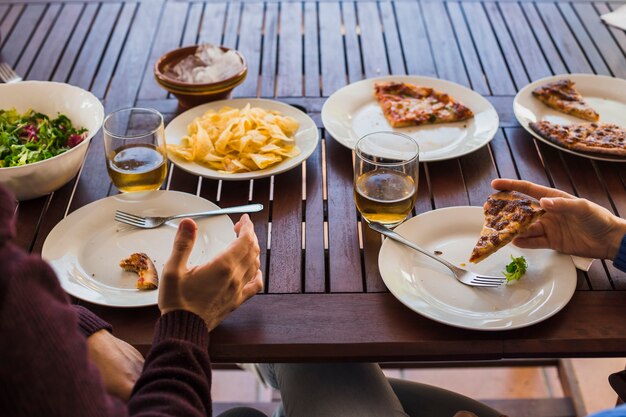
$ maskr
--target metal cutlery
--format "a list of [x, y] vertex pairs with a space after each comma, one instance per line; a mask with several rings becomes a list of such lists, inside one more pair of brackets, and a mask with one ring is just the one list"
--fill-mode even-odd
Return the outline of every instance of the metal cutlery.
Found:
[[0, 79], [5, 83], [13, 83], [22, 81], [22, 77], [21, 77], [12, 69], [10, 65], [5, 62], [0, 62]]
[[119, 222], [140, 228], [149, 229], [156, 228], [173, 219], [186, 218], [206, 217], [211, 216], [227, 214], [248, 213], [257, 212], [263, 210], [263, 205], [257, 203], [246, 205], [229, 207], [203, 212], [182, 214], [164, 217], [150, 216], [142, 216], [118, 210], [115, 213], [115, 220]]
[[463, 269], [429, 252], [403, 237], [396, 232], [377, 222], [370, 222], [369, 227], [379, 233], [384, 235], [417, 251], [446, 266], [453, 274], [457, 280], [466, 285], [477, 287], [497, 287], [504, 283], [507, 279], [503, 276], [494, 276], [480, 275]]

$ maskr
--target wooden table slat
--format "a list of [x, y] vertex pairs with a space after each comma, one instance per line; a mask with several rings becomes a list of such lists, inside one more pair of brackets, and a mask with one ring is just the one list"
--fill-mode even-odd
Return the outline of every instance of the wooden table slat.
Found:
[[431, 44], [436, 46], [432, 50], [438, 77], [455, 82], [469, 87], [470, 83], [464, 65], [449, 18], [443, 3], [433, 2], [425, 2], [421, 4], [424, 15], [424, 19], [428, 24], [426, 28]]
[[419, 2], [396, 2], [394, 5], [398, 27], [400, 37], [408, 74], [413, 74], [432, 77], [436, 77], [437, 73], [432, 50], [426, 31], [423, 16], [424, 16]]
[[98, 4], [89, 4], [84, 7], [82, 14], [79, 17], [81, 24], [76, 25], [62, 55], [54, 72], [51, 78], [52, 81], [60, 82], [64, 82], [68, 81], [71, 72], [75, 65], [81, 49], [93, 24], [98, 8]]
[[[23, 12], [16, 10], [16, 13], [11, 14], [3, 21], [2, 25], [7, 33], [3, 33], [4, 43], [2, 54], [4, 60], [10, 65], [15, 67], [19, 58], [30, 43], [30, 38], [47, 8], [47, 6], [42, 4], [37, 4], [24, 8]], [[9, 25], [13, 26], [12, 30], [8, 29]]]
[[246, 59], [248, 68], [248, 73], [245, 81], [233, 91], [234, 97], [253, 97], [257, 96], [257, 92], [261, 67], [261, 51], [262, 41], [258, 35], [262, 31], [264, 9], [262, 4], [252, 3], [246, 3], [243, 8], [241, 22], [238, 49]]
[[280, 20], [280, 32], [278, 68], [278, 73], [276, 83], [276, 95], [279, 97], [299, 97], [303, 95], [303, 46], [302, 30], [303, 22], [302, 5], [299, 3], [281, 3]]
[[348, 79], [348, 83], [352, 83], [361, 80], [363, 77], [363, 65], [361, 57], [361, 47], [357, 33], [357, 20], [356, 3], [341, 3], [341, 8], [343, 21], [344, 43], [346, 59]]
[[306, 160], [306, 178], [305, 189], [306, 193], [305, 212], [305, 262], [304, 269], [305, 275], [304, 292], [326, 292], [326, 271], [327, 263], [325, 255], [324, 238], [324, 194], [323, 157], [322, 149], [325, 145], [325, 141], [320, 141], [320, 144], [311, 156]]
[[385, 47], [388, 57], [390, 73], [393, 74], [405, 74], [406, 71], [403, 53], [398, 31], [397, 23], [394, 12], [392, 3], [379, 3], [380, 11], [382, 22], [382, 27], [384, 35]]
[[318, 25], [319, 23], [316, 4], [312, 3], [305, 3], [304, 6], [304, 90], [304, 96], [309, 96], [318, 97], [321, 95], [320, 74], [320, 58], [318, 36]]
[[547, 26], [545, 25], [534, 3], [528, 2], [520, 4], [527, 18], [529, 26], [532, 30], [546, 58], [547, 63], [551, 69], [552, 73], [557, 74], [566, 73], [567, 69], [559, 52], [555, 44], [550, 35], [549, 30], [552, 26]]
[[343, 51], [344, 47], [341, 32], [341, 10], [338, 3], [319, 3], [319, 9], [320, 19], [319, 23], [321, 76], [322, 80], [322, 95], [329, 96], [337, 90], [346, 84], [346, 60]]

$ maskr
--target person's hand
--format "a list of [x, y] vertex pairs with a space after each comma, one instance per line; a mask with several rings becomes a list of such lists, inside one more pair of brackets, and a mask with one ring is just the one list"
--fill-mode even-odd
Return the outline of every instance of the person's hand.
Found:
[[103, 329], [94, 333], [90, 336], [86, 340], [89, 357], [99, 370], [103, 380], [105, 388], [108, 393], [126, 401], [130, 398], [131, 393], [135, 383], [139, 377], [143, 368], [144, 360], [143, 356], [133, 347], [124, 341], [113, 336], [109, 331]]
[[159, 291], [159, 307], [162, 314], [177, 310], [185, 310], [196, 314], [204, 320], [209, 331], [216, 327], [228, 314], [257, 293], [263, 288], [262, 275], [260, 269], [260, 250], [253, 225], [248, 215], [243, 215], [235, 227], [235, 231], [238, 235], [237, 239], [222, 252], [205, 264], [188, 268], [187, 263], [195, 241], [197, 226], [191, 219], [184, 219], [179, 225], [172, 252], [164, 268]]
[[492, 181], [491, 186], [498, 190], [504, 190], [517, 191], [537, 199], [546, 213], [524, 233], [512, 241], [515, 245], [524, 248], [550, 248], [566, 254], [603, 259], [614, 259], [617, 255], [622, 239], [626, 232], [626, 221], [614, 215], [604, 208], [586, 199], [578, 198], [559, 190], [542, 186], [526, 181], [506, 179], [497, 179]]

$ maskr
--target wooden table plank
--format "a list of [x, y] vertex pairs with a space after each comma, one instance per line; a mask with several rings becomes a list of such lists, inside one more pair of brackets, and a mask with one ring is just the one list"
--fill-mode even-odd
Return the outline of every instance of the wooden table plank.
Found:
[[261, 53], [262, 41], [259, 36], [263, 26], [263, 20], [264, 10], [262, 4], [252, 3], [246, 3], [243, 7], [239, 40], [238, 49], [246, 59], [248, 68], [248, 73], [245, 81], [233, 91], [234, 97], [256, 97], [259, 83], [259, 79], [261, 68]]
[[198, 43], [204, 43], [221, 44], [226, 18], [226, 12], [228, 3], [224, 2], [207, 2], [205, 5], [198, 37]]
[[28, 71], [35, 61], [37, 54], [46, 38], [52, 25], [61, 9], [61, 5], [57, 4], [51, 4], [46, 9], [42, 17], [37, 23], [33, 32], [30, 38], [14, 68], [18, 74], [28, 74]]
[[168, 95], [168, 91], [158, 85], [154, 77], [154, 64], [163, 54], [180, 46], [180, 42], [185, 26], [188, 8], [188, 4], [176, 2], [166, 2], [163, 13], [167, 20], [167, 30], [163, 30], [157, 31], [151, 49], [149, 61], [152, 65], [146, 65], [138, 96], [139, 99], [165, 99]]
[[[600, 20], [592, 4], [573, 4], [574, 9], [592, 38], [594, 45], [596, 45], [602, 57], [610, 69], [612, 75], [617, 77], [626, 78], [626, 56], [615, 52], [618, 48], [608, 26]], [[620, 34], [624, 35], [623, 30]]]
[[[116, 64], [122, 59], [122, 55], [128, 47], [126, 42], [129, 31], [136, 16], [139, 13], [137, 4], [129, 3], [124, 3], [115, 23], [113, 31], [109, 39], [107, 33], [108, 27], [103, 28], [103, 32], [97, 35], [98, 41], [98, 50], [101, 46], [106, 48], [103, 56], [98, 55], [98, 59], [100, 63], [92, 83], [90, 89], [98, 98], [104, 98], [107, 93], [111, 80], [115, 76]], [[105, 13], [104, 9], [107, 4], [103, 4], [100, 13]], [[141, 69], [131, 67], [130, 71], [138, 71]], [[135, 79], [135, 74], [132, 74], [131, 79]], [[158, 7], [158, 3], [155, 3], [154, 7]], [[149, 23], [145, 22], [147, 24], [154, 24], [154, 22]], [[143, 51], [139, 54], [143, 56]], [[152, 18], [156, 19], [157, 15]]]
[[302, 242], [302, 166], [297, 166], [289, 172], [274, 176], [274, 197], [272, 209], [272, 233], [271, 246], [272, 260], [269, 270], [268, 293], [294, 293], [303, 292], [302, 261], [303, 252], [301, 248]]
[[503, 54], [517, 91], [529, 83], [529, 79], [523, 65], [522, 60], [517, 50], [506, 25], [500, 12], [497, 3], [485, 3], [484, 5], [494, 33], [497, 39]]
[[306, 193], [305, 210], [305, 262], [304, 269], [305, 275], [304, 292], [326, 292], [326, 273], [327, 261], [325, 255], [325, 246], [324, 183], [323, 161], [325, 141], [320, 141], [320, 144], [314, 152], [306, 161], [306, 180], [305, 189]]
[[322, 96], [329, 96], [337, 90], [346, 84], [346, 60], [343, 52], [344, 48], [341, 32], [341, 10], [338, 3], [319, 3], [319, 10], [320, 17], [319, 22], [321, 76], [322, 78]]
[[276, 83], [276, 95], [279, 97], [299, 97], [303, 95], [303, 41], [302, 32], [303, 22], [302, 5], [299, 3], [282, 3], [280, 10], [280, 36], [278, 56], [278, 73]]
[[189, 6], [187, 16], [187, 21], [185, 26], [185, 30], [181, 42], [181, 46], [190, 46], [198, 43], [198, 37], [200, 32], [201, 22], [203, 13], [204, 3], [190, 3]]
[[447, 12], [443, 3], [435, 2], [425, 2], [421, 4], [424, 15], [424, 20], [429, 23], [426, 28], [431, 44], [438, 46], [432, 49], [433, 55], [437, 70], [438, 77], [455, 82], [469, 87], [470, 83], [464, 65]]
[[469, 204], [468, 196], [465, 187], [461, 170], [460, 163], [458, 159], [443, 161], [426, 163], [433, 196], [433, 200], [436, 208], [441, 208], [453, 206], [463, 206]]
[[505, 95], [515, 94], [516, 90], [507, 67], [505, 58], [502, 54], [494, 33], [495, 28], [492, 28], [481, 3], [463, 3], [463, 8], [468, 20], [472, 22], [469, 28], [471, 32], [479, 54], [492, 94], [497, 95]]
[[[606, 75], [610, 75], [610, 72], [604, 60], [596, 48], [593, 42], [583, 26], [576, 13], [573, 9], [571, 4], [559, 4], [558, 7], [564, 17], [569, 25], [583, 52], [592, 66], [595, 73]], [[594, 17], [597, 18], [597, 16], [594, 12]]]
[[25, 7], [21, 10], [13, 8], [8, 17], [2, 22], [4, 45], [2, 51], [2, 56], [5, 61], [12, 66], [15, 67], [21, 54], [27, 47], [29, 43], [30, 37], [46, 10], [46, 6], [42, 4], [38, 4]]
[[279, 12], [277, 4], [271, 3], [266, 5], [264, 24], [263, 47], [261, 69], [260, 93], [261, 97], [275, 97], [276, 70], [278, 57], [277, 55], [278, 39], [278, 26]]
[[66, 46], [62, 56], [50, 80], [58, 82], [66, 82], [68, 79], [77, 59], [83, 45], [93, 24], [98, 8], [98, 4], [87, 4], [84, 8], [82, 13], [79, 18], [81, 24], [76, 25], [69, 41]]
[[593, 70], [575, 38], [573, 33], [569, 30], [568, 25], [555, 4], [549, 3], [535, 3], [535, 6], [538, 10], [541, 17], [548, 28], [559, 28], [559, 30], [550, 29], [550, 34], [570, 73], [593, 73]]
[[[112, 71], [111, 61], [115, 60], [120, 50], [123, 37], [126, 33], [132, 13], [134, 13], [134, 6], [125, 6], [123, 15], [119, 15], [122, 10], [121, 4], [105, 4], [100, 7], [75, 64], [69, 79], [69, 83], [80, 87], [89, 90], [99, 68], [96, 63], [101, 62], [99, 80], [109, 79]], [[91, 90], [97, 97], [103, 98], [104, 90], [101, 86], [98, 91]], [[109, 42], [109, 37], [112, 32], [116, 34]], [[110, 46], [107, 51], [107, 41]], [[105, 56], [105, 49], [108, 53]]]
[[431, 46], [424, 25], [423, 13], [421, 9], [421, 4], [417, 2], [394, 2], [399, 33], [407, 69], [407, 73], [413, 75], [419, 75], [433, 77], [437, 75]]
[[[341, 3], [341, 7], [343, 20], [344, 42], [347, 67], [348, 83], [352, 83], [361, 80], [363, 77], [363, 65], [361, 59], [361, 49], [357, 32], [357, 16], [355, 8], [356, 7], [355, 3]], [[336, 50], [334, 54], [338, 54]]]
[[489, 95], [490, 91], [483, 69], [463, 14], [460, 3], [451, 3], [448, 3], [448, 9], [460, 49], [471, 83], [472, 89], [480, 94]]
[[[211, 335], [210, 353], [213, 363], [230, 363], [246, 361], [262, 362], [323, 361], [381, 361], [450, 360], [559, 357], [590, 357], [623, 356], [626, 352], [626, 331], [624, 294], [616, 291], [576, 292], [571, 301], [560, 313], [545, 321], [527, 328], [509, 331], [485, 332], [460, 329], [437, 323], [421, 316], [406, 308], [389, 293], [363, 294], [325, 294], [261, 295], [254, 297], [230, 315]], [[109, 309], [89, 305], [91, 309], [113, 324], [117, 335], [146, 352], [152, 339], [153, 324], [158, 316], [157, 308], [134, 309], [134, 315], [129, 315], [122, 309]]]
[[238, 34], [240, 19], [241, 17], [242, 3], [236, 2], [229, 2], [228, 5], [226, 20], [225, 19], [224, 33], [221, 42], [222, 45], [235, 49], [237, 48]]
[[326, 168], [327, 176], [329, 253], [333, 255], [329, 259], [330, 292], [363, 292], [361, 261], [356, 220], [357, 212], [353, 198], [353, 174], [351, 152], [327, 135], [326, 140]]
[[[18, 21], [21, 14], [24, 11], [25, 7], [23, 4], [12, 4], [3, 19], [0, 22], [0, 47], [8, 44], [8, 38], [13, 28]], [[11, 44], [12, 49], [15, 45]]]
[[549, 66], [543, 53], [532, 31], [531, 27], [524, 14], [522, 9], [518, 3], [500, 2], [497, 4], [501, 12], [512, 37], [516, 47], [523, 60], [523, 65], [532, 81], [552, 75]]
[[383, 36], [383, 31], [378, 10], [376, 3], [356, 3], [359, 28], [360, 28], [360, 41], [365, 78], [370, 78], [389, 74], [389, 65], [386, 53], [393, 54], [392, 50], [387, 51]]
[[317, 5], [313, 3], [305, 3], [304, 6], [304, 96], [311, 96], [318, 97], [321, 95], [320, 74], [320, 57], [318, 37], [318, 24]]
[[380, 13], [382, 21], [382, 26], [384, 34], [385, 50], [386, 48], [389, 64], [389, 69], [391, 74], [406, 74], [405, 62], [402, 47], [399, 36], [397, 24], [393, 8], [393, 3], [387, 2], [379, 3]]
[[473, 206], [482, 206], [490, 194], [494, 192], [490, 185], [491, 180], [498, 177], [496, 169], [492, 161], [488, 146], [485, 146], [478, 150], [460, 158], [461, 165], [465, 184], [469, 200], [469, 204]]
[[[626, 54], [626, 33], [622, 29], [612, 26], [607, 26], [611, 33], [618, 43], [623, 53]], [[608, 3], [609, 7], [607, 5], [599, 3], [594, 3], [599, 13], [602, 14], [608, 13], [615, 10], [623, 5], [623, 3]]]
[[33, 80], [42, 80], [46, 81], [50, 79], [56, 67], [60, 61], [61, 55], [65, 48], [66, 44], [69, 40], [75, 26], [80, 21], [80, 17], [83, 11], [83, 4], [64, 4], [45, 41], [33, 62], [27, 76]]
[[566, 73], [567, 69], [559, 53], [555, 44], [552, 39], [548, 30], [537, 10], [535, 4], [531, 2], [522, 2], [521, 6], [526, 16], [530, 27], [534, 33], [537, 40], [540, 45], [543, 52], [545, 54], [546, 60], [551, 69], [554, 74]]

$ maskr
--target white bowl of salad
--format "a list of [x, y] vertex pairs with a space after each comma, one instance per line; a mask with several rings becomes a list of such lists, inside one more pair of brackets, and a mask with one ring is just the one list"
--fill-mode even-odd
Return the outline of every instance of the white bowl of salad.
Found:
[[12, 84], [0, 84], [0, 182], [11, 190], [18, 200], [26, 200], [49, 194], [66, 184], [78, 173], [85, 157], [90, 140], [99, 130], [103, 122], [104, 112], [103, 106], [93, 94], [80, 88], [66, 84], [53, 82], [26, 81]]

